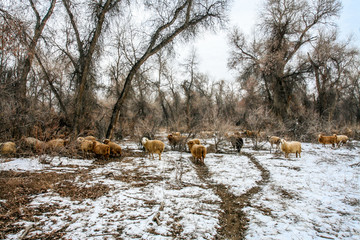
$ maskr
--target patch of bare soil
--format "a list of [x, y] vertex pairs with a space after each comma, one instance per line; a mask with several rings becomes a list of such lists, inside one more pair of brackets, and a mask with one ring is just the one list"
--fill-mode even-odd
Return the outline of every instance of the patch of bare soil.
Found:
[[[1, 202], [0, 203], [0, 238], [4, 239], [7, 234], [16, 233], [22, 230], [22, 227], [16, 224], [19, 220], [23, 220], [33, 222], [37, 222], [37, 217], [45, 213], [54, 212], [60, 208], [55, 204], [42, 205], [35, 208], [29, 206], [29, 204], [32, 200], [32, 196], [50, 191], [54, 191], [64, 197], [69, 197], [73, 200], [80, 200], [88, 198], [95, 199], [109, 192], [109, 187], [101, 184], [97, 184], [87, 187], [80, 187], [75, 182], [75, 177], [80, 175], [79, 179], [86, 180], [88, 175], [87, 170], [83, 170], [76, 175], [72, 173], [64, 173], [48, 172], [36, 173], [26, 172], [0, 171], [0, 199], [6, 200]], [[59, 230], [55, 233], [47, 233], [42, 236], [37, 236], [31, 239], [52, 239], [61, 237]]]
[[[263, 186], [268, 183], [270, 176], [270, 172], [264, 168], [256, 158], [252, 154], [243, 152], [243, 155], [247, 156], [250, 160], [257, 168], [261, 173], [261, 180], [257, 181], [257, 185], [251, 188], [243, 194], [239, 196], [237, 196], [230, 192], [225, 185], [221, 184], [215, 184], [211, 182], [210, 177], [211, 177], [208, 169], [206, 165], [202, 164], [197, 164], [196, 167], [197, 174], [200, 179], [211, 187], [214, 191], [221, 199], [222, 201], [220, 205], [222, 211], [220, 215], [220, 227], [217, 233], [216, 239], [245, 239], [245, 236], [248, 225], [249, 220], [242, 208], [247, 206], [251, 206], [251, 200], [253, 196], [261, 191]], [[268, 209], [263, 209], [264, 211], [268, 211]], [[271, 211], [268, 213], [271, 214]]]

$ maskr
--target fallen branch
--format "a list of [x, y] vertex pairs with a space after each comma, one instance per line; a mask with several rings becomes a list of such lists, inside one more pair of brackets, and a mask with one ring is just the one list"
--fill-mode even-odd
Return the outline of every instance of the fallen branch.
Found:
[[33, 225], [28, 225], [30, 226], [26, 227], [24, 231], [21, 235], [19, 239], [20, 240], [24, 239], [29, 233], [30, 231], [34, 226], [34, 224], [31, 224]]
[[152, 221], [154, 221], [158, 224], [156, 225], [160, 225], [160, 223], [161, 223], [159, 219], [160, 215], [160, 211], [163, 211], [164, 207], [164, 202], [162, 202], [158, 210], [154, 215], [152, 219]]

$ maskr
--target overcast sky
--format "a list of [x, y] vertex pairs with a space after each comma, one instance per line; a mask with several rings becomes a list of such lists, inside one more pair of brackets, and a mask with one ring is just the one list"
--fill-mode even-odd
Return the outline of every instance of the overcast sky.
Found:
[[[199, 70], [204, 73], [208, 74], [213, 80], [218, 80], [223, 79], [228, 80], [232, 80], [235, 78], [227, 68], [227, 62], [229, 50], [227, 35], [226, 31], [219, 31], [216, 35], [209, 32], [201, 35], [191, 46], [195, 46], [199, 62]], [[258, 14], [264, 0], [233, 0], [230, 15], [230, 22], [229, 27], [236, 25], [246, 34], [250, 35], [254, 26], [257, 21]], [[337, 20], [340, 36], [344, 39], [353, 33], [354, 42], [360, 49], [360, 0], [342, 0], [343, 5], [343, 9], [341, 13], [341, 17]]]

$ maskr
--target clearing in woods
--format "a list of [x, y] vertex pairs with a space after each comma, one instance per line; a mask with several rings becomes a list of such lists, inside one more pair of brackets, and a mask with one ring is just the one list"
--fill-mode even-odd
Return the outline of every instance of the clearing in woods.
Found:
[[0, 159], [0, 239], [9, 239], [118, 239], [260, 239], [266, 235], [271, 239], [287, 239], [290, 235], [302, 238], [355, 239], [360, 233], [357, 229], [359, 220], [358, 209], [360, 205], [359, 192], [360, 142], [354, 142], [346, 147], [337, 149], [325, 148], [317, 144], [305, 143], [301, 160], [297, 158], [284, 159], [282, 155], [263, 150], [255, 151], [246, 147], [241, 154], [227, 153], [208, 153], [204, 164], [193, 163], [191, 153], [168, 150], [164, 152], [162, 160], [151, 160], [148, 155], [141, 151], [135, 142], [122, 142], [124, 153], [122, 157], [104, 161], [45, 155]]

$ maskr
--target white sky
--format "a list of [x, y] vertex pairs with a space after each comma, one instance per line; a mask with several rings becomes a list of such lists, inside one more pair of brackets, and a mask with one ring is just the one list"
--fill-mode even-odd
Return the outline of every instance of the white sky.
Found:
[[[222, 79], [227, 80], [232, 80], [235, 78], [227, 68], [227, 62], [229, 51], [228, 40], [226, 31], [220, 31], [216, 34], [208, 32], [199, 37], [190, 47], [195, 46], [199, 62], [199, 70], [204, 73], [208, 74], [213, 80], [218, 80]], [[229, 28], [231, 29], [234, 25], [238, 26], [245, 34], [250, 35], [257, 21], [257, 17], [262, 6], [265, 0], [234, 0], [231, 7]], [[343, 0], [343, 9], [341, 13], [341, 17], [336, 21], [339, 27], [340, 36], [345, 39], [347, 37], [352, 34], [354, 39], [354, 44], [360, 48], [360, 0]], [[187, 54], [189, 56], [190, 49]]]

